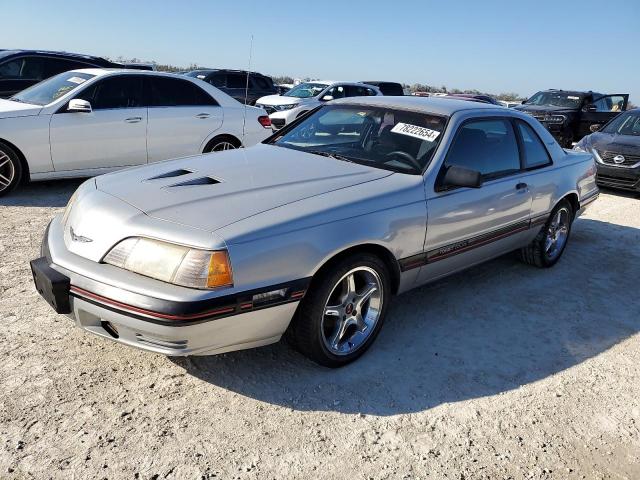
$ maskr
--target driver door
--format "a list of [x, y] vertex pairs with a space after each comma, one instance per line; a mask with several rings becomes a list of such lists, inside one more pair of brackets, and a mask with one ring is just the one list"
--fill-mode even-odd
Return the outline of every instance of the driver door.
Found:
[[74, 97], [90, 101], [93, 110], [89, 113], [67, 112], [67, 103], [52, 116], [50, 124], [50, 137], [52, 161], [56, 171], [66, 171], [102, 168], [113, 168], [144, 164], [147, 162], [147, 107], [143, 105], [142, 94], [143, 77], [134, 75], [110, 76], [91, 85]]
[[594, 96], [593, 103], [585, 105], [582, 111], [579, 129], [579, 135], [576, 141], [591, 133], [590, 127], [595, 124], [601, 126], [603, 125], [623, 111], [626, 111], [628, 102], [629, 94], [611, 94], [602, 96]]

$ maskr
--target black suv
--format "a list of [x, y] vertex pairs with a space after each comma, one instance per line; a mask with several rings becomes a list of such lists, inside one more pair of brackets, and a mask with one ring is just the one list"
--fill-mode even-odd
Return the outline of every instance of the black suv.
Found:
[[83, 68], [139, 68], [133, 65], [122, 65], [99, 57], [63, 52], [31, 50], [0, 50], [0, 98], [9, 97], [47, 78], [66, 71]]
[[600, 126], [606, 123], [621, 112], [626, 110], [629, 94], [602, 94], [594, 92], [572, 91], [552, 89], [538, 92], [522, 104], [513, 108], [532, 115], [543, 124], [563, 147], [569, 148], [586, 135], [590, 134], [592, 125]]
[[[249, 72], [240, 70], [218, 69], [197, 69], [186, 74], [186, 75], [203, 80], [209, 83], [244, 104], [246, 93], [247, 104], [254, 105], [258, 99], [264, 96], [278, 94], [278, 90], [274, 84], [272, 78], [256, 72]], [[247, 91], [247, 74], [249, 75]]]

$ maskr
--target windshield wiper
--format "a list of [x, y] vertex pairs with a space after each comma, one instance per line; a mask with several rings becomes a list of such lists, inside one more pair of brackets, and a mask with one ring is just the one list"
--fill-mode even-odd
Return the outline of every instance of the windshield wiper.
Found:
[[356, 163], [353, 159], [346, 156], [335, 153], [323, 151], [315, 150], [303, 150], [304, 152], [331, 158], [338, 160], [345, 161], [353, 163]]
[[12, 97], [11, 96], [8, 100], [21, 103], [26, 103], [22, 100], [17, 98]]

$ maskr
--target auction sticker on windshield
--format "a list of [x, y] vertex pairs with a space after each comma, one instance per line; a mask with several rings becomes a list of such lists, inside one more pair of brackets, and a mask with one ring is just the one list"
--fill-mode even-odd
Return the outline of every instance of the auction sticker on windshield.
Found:
[[80, 84], [85, 82], [86, 80], [86, 79], [79, 77], [75, 77], [75, 76], [70, 78], [66, 81], [76, 84]]
[[441, 132], [418, 126], [410, 124], [402, 123], [397, 123], [391, 130], [391, 132], [409, 136], [423, 140], [431, 142], [435, 141]]

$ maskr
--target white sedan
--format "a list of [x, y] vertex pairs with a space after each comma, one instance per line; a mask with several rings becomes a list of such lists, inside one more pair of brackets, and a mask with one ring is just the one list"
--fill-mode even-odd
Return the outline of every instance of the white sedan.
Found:
[[312, 81], [299, 84], [282, 95], [271, 95], [259, 98], [255, 105], [264, 109], [269, 114], [273, 129], [278, 130], [304, 114], [328, 101], [341, 98], [351, 97], [374, 96], [382, 95], [379, 89], [374, 86], [357, 82]]
[[144, 164], [184, 156], [253, 145], [267, 138], [272, 132], [269, 118], [263, 109], [243, 105], [214, 87], [197, 79], [155, 72], [124, 70], [84, 69], [62, 73], [25, 90], [6, 100], [0, 100], [0, 196], [9, 192], [23, 180], [29, 179], [33, 181], [98, 175], [124, 167]]

